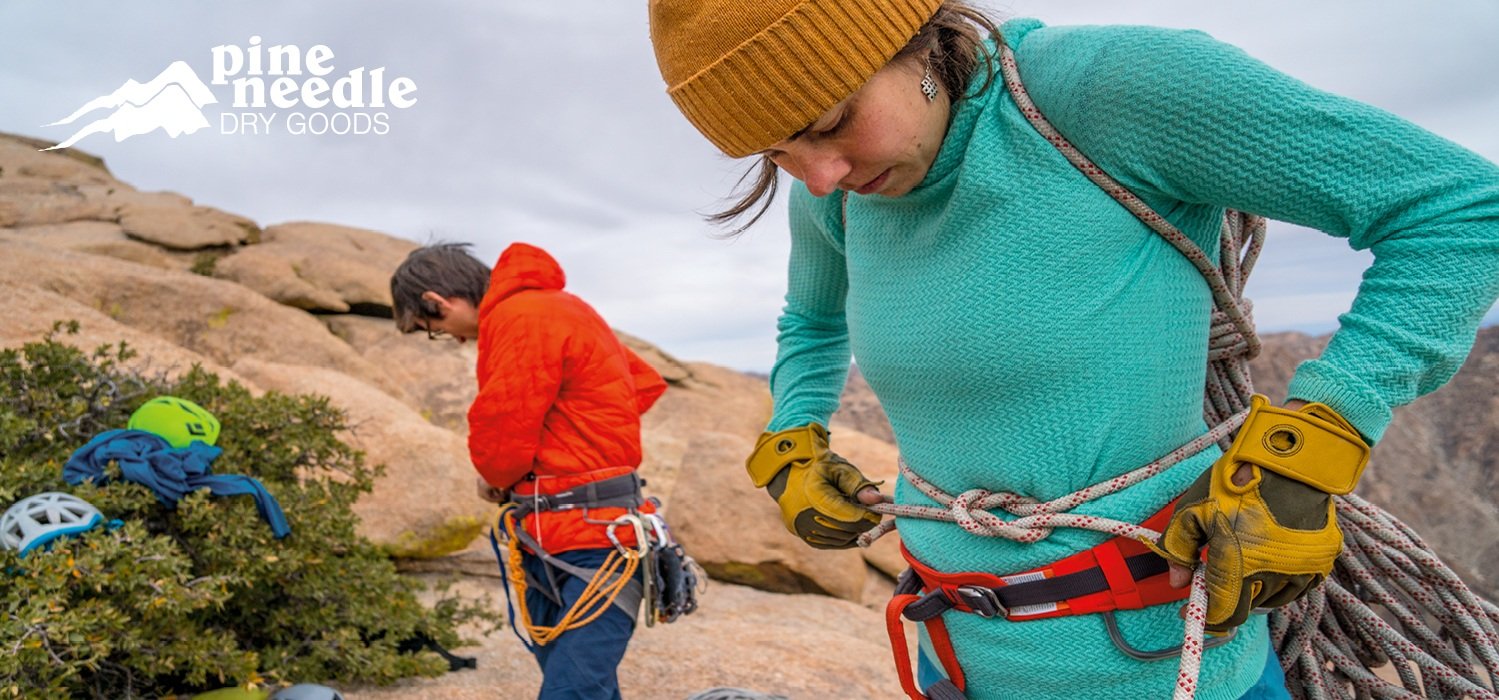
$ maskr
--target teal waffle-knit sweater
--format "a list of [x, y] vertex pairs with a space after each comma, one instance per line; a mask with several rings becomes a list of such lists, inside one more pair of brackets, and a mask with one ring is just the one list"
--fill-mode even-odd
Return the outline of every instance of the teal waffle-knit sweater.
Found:
[[[960, 101], [933, 166], [920, 186], [900, 198], [848, 195], [845, 224], [841, 194], [815, 199], [799, 182], [792, 191], [789, 284], [771, 381], [775, 404], [770, 430], [827, 420], [837, 407], [852, 353], [887, 412], [903, 455], [913, 469], [950, 494], [980, 488], [1052, 499], [1140, 467], [1203, 432], [1202, 406], [1211, 295], [1188, 261], [1078, 172], [1027, 123], [998, 82], [980, 96]], [[1138, 27], [1045, 27], [1033, 20], [1014, 20], [1003, 26], [1030, 94], [1051, 122], [1078, 148], [1214, 256], [1223, 209], [1233, 208], [1325, 231], [1375, 255], [1352, 306], [1323, 355], [1298, 367], [1289, 396], [1330, 404], [1375, 442], [1391, 420], [1391, 410], [1447, 382], [1471, 347], [1477, 323], [1499, 293], [1499, 167], [1379, 109], [1316, 90], [1198, 32]], [[1176, 663], [1131, 661], [1110, 645], [1097, 614], [1016, 624], [953, 613], [945, 617], [969, 681], [969, 698], [1161, 698], [1173, 690]], [[915, 557], [943, 571], [1014, 572], [1054, 561], [1103, 541], [1104, 535], [1065, 529], [1034, 545], [969, 535], [950, 523], [902, 519], [899, 532]], [[1268, 643], [1265, 621], [1257, 616], [1229, 644], [1205, 654], [1199, 699], [1236, 699], [1261, 675]], [[1137, 523], [1165, 505], [1220, 454], [1213, 447], [1156, 478], [1075, 509]], [[1180, 644], [1182, 626], [1173, 604], [1118, 615], [1125, 635], [1139, 649]], [[933, 505], [903, 481], [894, 490], [899, 503]]]

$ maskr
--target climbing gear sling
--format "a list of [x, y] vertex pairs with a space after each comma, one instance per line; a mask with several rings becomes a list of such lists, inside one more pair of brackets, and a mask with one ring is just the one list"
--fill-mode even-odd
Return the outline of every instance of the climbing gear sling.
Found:
[[[1337, 514], [1342, 518], [1345, 543], [1331, 576], [1304, 598], [1270, 613], [1270, 634], [1293, 696], [1309, 698], [1499, 698], [1494, 688], [1499, 669], [1499, 608], [1477, 597], [1408, 527], [1372, 504], [1350, 493], [1333, 498]], [[1264, 241], [1264, 218], [1226, 209], [1217, 265], [1187, 237], [1073, 147], [1043, 116], [1022, 85], [1013, 53], [1000, 38], [998, 59], [1006, 88], [1029, 123], [1087, 177], [1180, 252], [1197, 268], [1210, 288], [1215, 303], [1210, 330], [1204, 416], [1210, 430], [1151, 463], [1103, 483], [1042, 503], [1026, 496], [976, 489], [953, 496], [924, 480], [901, 459], [901, 479], [938, 503], [939, 507], [878, 504], [870, 508], [885, 515], [942, 520], [955, 523], [970, 533], [1032, 543], [1048, 536], [1054, 527], [1083, 528], [1153, 545], [1161, 533], [1150, 527], [1068, 512], [1079, 504], [1123, 489], [1161, 473], [1214, 443], [1228, 451], [1232, 433], [1246, 420], [1253, 390], [1247, 363], [1261, 348], [1242, 291]], [[1196, 568], [1191, 585], [1174, 697], [1183, 700], [1195, 697], [1207, 611], [1206, 580], [1203, 567]], [[912, 699], [962, 700], [965, 681], [940, 618], [925, 622], [949, 677], [922, 692], [903, 676], [903, 688]], [[915, 601], [898, 594], [887, 609], [887, 624], [898, 634], [901, 614]], [[896, 528], [894, 517], [858, 538], [863, 547]], [[1390, 662], [1402, 683], [1385, 682], [1367, 669]], [[989, 511], [1000, 508], [1019, 517], [1007, 521]], [[1381, 605], [1395, 621], [1387, 622], [1370, 605]], [[898, 656], [897, 667], [909, 670], [909, 656]]]
[[[634, 618], [644, 602], [647, 627], [658, 621], [670, 622], [696, 609], [697, 583], [703, 578], [695, 562], [671, 539], [664, 520], [656, 514], [640, 514], [639, 509], [646, 501], [640, 492], [644, 481], [635, 472], [589, 483], [555, 494], [516, 494], [498, 508], [490, 533], [491, 546], [507, 578], [506, 594], [512, 628], [524, 644], [545, 646], [567, 631], [584, 626], [601, 616], [612, 605]], [[626, 508], [630, 511], [611, 521], [589, 521], [604, 526], [614, 547], [599, 569], [578, 567], [550, 553], [519, 524], [528, 514], [579, 509]], [[556, 570], [589, 582], [581, 595], [554, 626], [533, 625], [525, 599], [526, 590], [534, 589], [559, 606], [564, 605]], [[543, 561], [546, 582], [530, 577], [523, 565], [522, 547]], [[616, 533], [619, 527], [629, 527], [634, 533], [634, 546], [624, 546]], [[523, 637], [514, 623], [518, 617], [528, 632]], [[507, 541], [507, 551], [502, 554], [499, 541], [502, 535]], [[513, 587], [517, 601], [510, 600]]]

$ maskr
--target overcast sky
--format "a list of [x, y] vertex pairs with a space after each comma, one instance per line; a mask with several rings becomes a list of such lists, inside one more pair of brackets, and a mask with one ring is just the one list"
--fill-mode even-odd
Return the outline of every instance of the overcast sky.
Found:
[[[720, 156], [678, 114], [665, 94], [650, 51], [645, 0], [588, 0], [560, 3], [485, 0], [381, 3], [362, 0], [121, 3], [116, 0], [0, 3], [0, 130], [62, 142], [83, 123], [44, 127], [131, 79], [146, 83], [174, 61], [186, 61], [206, 83], [213, 76], [215, 46], [285, 45], [329, 47], [330, 83], [357, 68], [385, 68], [385, 83], [405, 76], [416, 86], [411, 107], [362, 110], [387, 113], [387, 134], [323, 135], [287, 134], [288, 113], [339, 112], [335, 107], [256, 110], [280, 113], [271, 134], [222, 133], [221, 115], [235, 112], [230, 85], [211, 86], [220, 103], [204, 108], [211, 127], [173, 139], [160, 130], [116, 143], [107, 133], [85, 137], [77, 147], [102, 156], [117, 177], [143, 190], [170, 190], [266, 224], [310, 219], [371, 228], [405, 238], [473, 241], [481, 258], [492, 259], [512, 240], [548, 247], [566, 267], [571, 289], [592, 302], [611, 323], [685, 358], [764, 372], [774, 360], [774, 322], [781, 306], [788, 246], [783, 203], [753, 232], [735, 241], [720, 241], [699, 217], [728, 193], [743, 166]], [[1035, 16], [1050, 24], [1129, 23], [1200, 28], [1311, 84], [1383, 107], [1495, 160], [1499, 158], [1499, 1], [1464, 0], [1424, 3], [1364, 0], [1121, 3], [1110, 0], [1018, 0], [986, 3], [1003, 16]], [[1316, 232], [1277, 224], [1250, 288], [1261, 329], [1327, 332], [1348, 306], [1367, 258]]]

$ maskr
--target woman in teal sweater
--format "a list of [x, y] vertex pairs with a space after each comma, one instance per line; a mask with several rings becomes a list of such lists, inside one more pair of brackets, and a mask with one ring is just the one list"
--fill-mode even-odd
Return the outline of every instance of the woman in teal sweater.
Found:
[[[829, 451], [824, 427], [837, 406], [852, 354], [879, 397], [909, 468], [950, 495], [978, 488], [1050, 500], [1124, 474], [1205, 433], [1203, 395], [1212, 297], [1196, 268], [1073, 166], [1028, 122], [991, 68], [998, 42], [961, 40], [982, 17], [958, 3], [935, 0], [716, 2], [709, 0], [652, 0], [652, 37], [668, 91], [691, 122], [729, 156], [761, 158], [759, 185], [727, 217], [765, 209], [778, 168], [792, 175], [789, 283], [772, 377], [773, 417], [748, 466], [753, 479], [780, 502], [787, 527], [816, 547], [843, 547], [878, 519], [853, 504], [876, 502], [869, 481]], [[1317, 401], [1373, 445], [1398, 407], [1444, 384], [1463, 362], [1481, 317], [1499, 294], [1499, 167], [1385, 112], [1307, 86], [1202, 33], [1141, 27], [1047, 27], [1033, 20], [1012, 20], [999, 29], [1043, 115], [1082, 152], [1213, 256], [1226, 208], [1316, 228], [1375, 254], [1354, 303], [1322, 356], [1297, 368], [1286, 407]], [[971, 697], [1156, 698], [1172, 692], [1176, 666], [1129, 659], [1111, 644], [1099, 614], [1019, 622], [950, 613], [944, 617]], [[1107, 540], [1096, 532], [1064, 528], [1033, 544], [971, 535], [948, 522], [902, 519], [900, 534], [913, 559], [941, 572], [1019, 572], [1060, 560]], [[1286, 697], [1262, 615], [1242, 620], [1250, 607], [1289, 602], [1299, 588], [1227, 603], [1237, 635], [1204, 655], [1198, 698]], [[1199, 482], [1222, 453], [1215, 445], [1144, 482], [1080, 505], [1074, 511], [1138, 524]], [[1135, 648], [1159, 649], [1182, 642], [1176, 604], [1118, 611], [1119, 627]], [[924, 631], [920, 686], [931, 687], [941, 671]], [[903, 478], [893, 494], [899, 504], [935, 505]], [[1270, 512], [1296, 510], [1267, 491]]]

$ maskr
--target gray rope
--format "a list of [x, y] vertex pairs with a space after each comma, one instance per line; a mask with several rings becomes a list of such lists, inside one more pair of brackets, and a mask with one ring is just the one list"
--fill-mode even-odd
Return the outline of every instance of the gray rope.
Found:
[[727, 687], [714, 687], [688, 696], [686, 700], [790, 700], [786, 696], [767, 694], [749, 690]]

